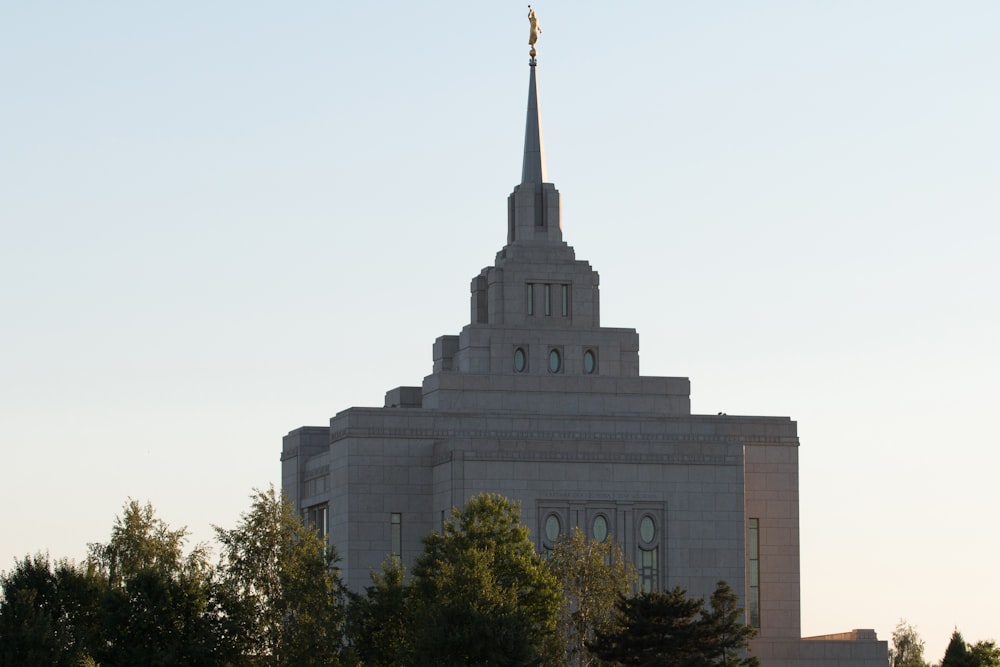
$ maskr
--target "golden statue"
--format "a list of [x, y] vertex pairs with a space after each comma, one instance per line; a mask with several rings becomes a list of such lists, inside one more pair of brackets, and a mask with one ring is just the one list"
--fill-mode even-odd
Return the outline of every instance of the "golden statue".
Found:
[[529, 6], [528, 20], [530, 24], [529, 39], [529, 45], [533, 47], [537, 40], [539, 35], [542, 31], [540, 27], [534, 10]]

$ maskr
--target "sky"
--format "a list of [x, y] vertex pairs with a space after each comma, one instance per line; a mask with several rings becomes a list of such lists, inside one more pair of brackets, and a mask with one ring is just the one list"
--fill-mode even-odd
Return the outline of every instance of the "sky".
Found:
[[[187, 526], [195, 543], [213, 539], [212, 526], [234, 527], [253, 489], [280, 484], [280, 437], [300, 425], [320, 425], [349, 405], [378, 406], [391, 387], [417, 384], [432, 370], [431, 342], [469, 323], [468, 285], [506, 240], [506, 197], [519, 180], [528, 71], [526, 6], [514, 3], [268, 2], [0, 2], [0, 570], [36, 550], [80, 560], [89, 542], [105, 541], [126, 499], [148, 500], [171, 526]], [[914, 624], [937, 662], [956, 626], [968, 640], [1000, 639], [996, 474], [1000, 466], [996, 378], [1000, 377], [1000, 187], [1000, 3], [904, 1], [540, 2], [539, 81], [549, 178], [562, 192], [564, 239], [602, 275], [602, 325], [638, 329], [642, 374], [691, 377], [693, 412], [790, 416], [799, 423], [803, 634], [870, 628], [887, 640], [900, 618]]]

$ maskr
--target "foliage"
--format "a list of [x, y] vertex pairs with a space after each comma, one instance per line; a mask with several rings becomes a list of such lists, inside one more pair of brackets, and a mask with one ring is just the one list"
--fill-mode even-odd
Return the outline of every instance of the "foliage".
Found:
[[754, 630], [742, 623], [743, 611], [737, 606], [738, 598], [725, 582], [719, 582], [707, 609], [703, 598], [688, 598], [684, 588], [677, 587], [670, 591], [644, 593], [632, 598], [620, 597], [616, 605], [618, 629], [608, 632], [597, 631], [595, 640], [587, 645], [591, 652], [602, 660], [620, 665], [682, 667], [737, 666], [757, 666], [757, 658], [745, 656], [749, 639], [754, 635]]
[[211, 665], [234, 652], [234, 647], [228, 647], [221, 633], [206, 547], [199, 545], [184, 555], [187, 533], [185, 528], [171, 529], [167, 523], [157, 517], [151, 503], [141, 504], [131, 499], [125, 506], [123, 515], [116, 518], [109, 542], [89, 545], [88, 570], [100, 577], [105, 587], [102, 603], [102, 625], [107, 639], [106, 644], [92, 649], [93, 658], [109, 665]]
[[343, 642], [344, 618], [344, 592], [335, 563], [337, 559], [335, 552], [314, 529], [306, 526], [290, 504], [271, 487], [268, 491], [254, 490], [250, 511], [242, 515], [240, 524], [231, 531], [216, 527], [217, 537], [222, 546], [221, 572], [223, 601], [228, 612], [227, 629], [258, 665], [285, 666], [337, 665]]
[[1000, 649], [993, 640], [981, 640], [969, 647], [969, 651], [975, 662], [978, 667], [1000, 667]]
[[424, 538], [424, 551], [414, 564], [411, 588], [413, 611], [410, 631], [413, 665], [469, 665], [513, 667], [538, 664], [545, 642], [554, 634], [560, 602], [558, 584], [535, 551], [527, 530], [520, 522], [520, 506], [497, 494], [484, 494], [472, 497], [461, 511], [455, 510], [441, 533], [434, 532]]
[[351, 646], [360, 662], [367, 667], [395, 667], [408, 664], [409, 593], [404, 583], [405, 569], [396, 560], [391, 559], [383, 563], [381, 572], [371, 572], [373, 585], [366, 587], [364, 596], [352, 592], [348, 623], [348, 634]]
[[47, 555], [38, 554], [16, 562], [13, 570], [0, 576], [0, 665], [16, 665], [39, 664], [75, 667], [90, 647], [97, 644], [99, 583], [80, 569], [65, 560], [52, 564]]
[[203, 547], [198, 547], [185, 557], [183, 550], [187, 534], [184, 529], [173, 530], [157, 517], [151, 505], [130, 500], [115, 522], [107, 544], [91, 544], [85, 565], [77, 566], [65, 561], [51, 565], [46, 557], [25, 558], [4, 581], [4, 603], [0, 611], [2, 664], [27, 664], [78, 665], [89, 660], [107, 665], [211, 665], [232, 654], [218, 635], [218, 610], [215, 606], [210, 573]]
[[971, 645], [967, 644], [959, 631], [955, 629], [951, 637], [943, 658], [940, 667], [1000, 667], [1000, 649], [993, 640], [979, 641]]
[[141, 506], [138, 501], [131, 499], [125, 505], [122, 517], [116, 517], [112, 530], [111, 538], [107, 544], [93, 543], [88, 546], [88, 565], [96, 570], [112, 587], [123, 588], [128, 579], [144, 572], [158, 572], [170, 574], [203, 574], [207, 569], [207, 549], [202, 545], [197, 545], [186, 558], [182, 552], [188, 535], [186, 528], [172, 530], [166, 522], [156, 517], [151, 502]]
[[971, 655], [962, 635], [956, 628], [953, 632], [941, 663], [941, 667], [977, 667], [974, 656]]
[[744, 659], [749, 640], [755, 636], [756, 632], [754, 628], [744, 623], [744, 611], [739, 605], [739, 597], [725, 582], [718, 582], [716, 589], [709, 598], [709, 609], [704, 612], [702, 620], [714, 651], [710, 664], [722, 667], [736, 667], [740, 665], [756, 665], [758, 661], [754, 658]]
[[890, 667], [928, 667], [924, 658], [924, 650], [925, 644], [914, 627], [900, 619], [892, 635], [892, 646], [889, 650]]
[[604, 541], [588, 540], [580, 528], [574, 528], [571, 532], [563, 534], [556, 542], [545, 563], [562, 588], [563, 600], [560, 610], [554, 651], [561, 664], [581, 666], [595, 665], [597, 660], [586, 647], [586, 642], [594, 640], [596, 630], [607, 633], [616, 629], [614, 607], [619, 596], [627, 595], [633, 588], [637, 580], [634, 564], [624, 556], [620, 545], [609, 537]]

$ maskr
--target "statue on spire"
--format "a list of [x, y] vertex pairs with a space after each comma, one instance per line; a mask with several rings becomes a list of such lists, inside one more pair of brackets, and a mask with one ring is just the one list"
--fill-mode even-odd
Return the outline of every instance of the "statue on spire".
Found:
[[529, 45], [532, 47], [529, 53], [533, 60], [536, 53], [534, 46], [537, 41], [539, 35], [542, 31], [539, 24], [535, 11], [528, 5], [529, 12], [528, 14], [528, 18], [530, 26], [529, 35]]

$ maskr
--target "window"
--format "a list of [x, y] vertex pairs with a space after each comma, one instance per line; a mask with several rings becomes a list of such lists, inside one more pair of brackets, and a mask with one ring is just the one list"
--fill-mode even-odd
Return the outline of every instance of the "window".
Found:
[[526, 311], [527, 315], [534, 315], [534, 283], [526, 283]]
[[328, 533], [328, 506], [325, 502], [324, 504], [307, 507], [303, 513], [303, 518], [306, 525], [315, 529], [321, 537], [325, 538]]
[[393, 560], [398, 563], [401, 558], [401, 513], [392, 513], [390, 523], [391, 534], [390, 539], [391, 545], [391, 556]]
[[547, 316], [551, 315], [551, 284], [544, 284], [544, 314]]
[[647, 515], [642, 518], [639, 525], [640, 539], [646, 543], [652, 543], [655, 537], [655, 525], [652, 518]]
[[748, 518], [747, 554], [748, 558], [748, 587], [747, 604], [748, 624], [756, 628], [760, 628], [760, 583], [759, 560], [759, 518]]
[[659, 584], [658, 552], [656, 524], [651, 516], [647, 515], [641, 518], [638, 528], [639, 536], [639, 556], [637, 566], [640, 588], [640, 592], [653, 592], [658, 590]]
[[591, 533], [593, 539], [599, 542], [604, 542], [608, 535], [608, 523], [606, 517], [602, 515], [598, 515], [592, 520]]
[[555, 514], [549, 514], [545, 522], [545, 533], [547, 540], [551, 543], [557, 540], [561, 531], [561, 523], [559, 517]]
[[553, 373], [558, 373], [561, 369], [561, 355], [558, 349], [551, 349], [549, 355], [549, 371]]
[[327, 490], [328, 474], [321, 474], [321, 475], [305, 479], [304, 484], [304, 496], [315, 496], [326, 492]]
[[640, 554], [638, 572], [640, 591], [645, 593], [658, 591], [658, 546], [651, 549], [639, 549]]
[[523, 372], [526, 368], [526, 363], [527, 357], [524, 349], [520, 347], [517, 347], [514, 352], [513, 365], [515, 372]]
[[561, 314], [565, 317], [569, 315], [569, 285], [563, 284], [565, 285], [561, 285]]
[[593, 374], [596, 369], [596, 355], [594, 351], [589, 349], [584, 352], [583, 362], [584, 372], [587, 374]]

